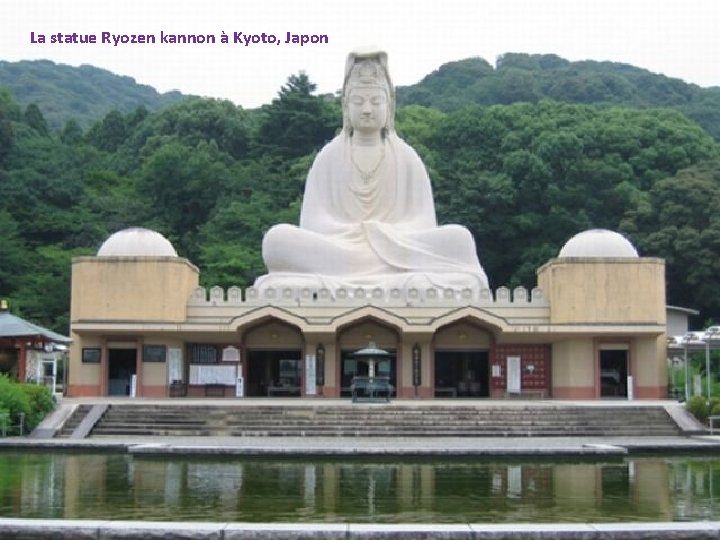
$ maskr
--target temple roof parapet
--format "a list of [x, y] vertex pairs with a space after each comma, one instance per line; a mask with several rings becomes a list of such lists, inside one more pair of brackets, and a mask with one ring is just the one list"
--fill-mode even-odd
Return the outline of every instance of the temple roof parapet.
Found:
[[209, 289], [198, 287], [194, 289], [188, 302], [188, 306], [260, 306], [264, 305], [285, 306], [308, 306], [329, 307], [375, 305], [387, 307], [407, 307], [418, 306], [457, 307], [466, 306], [489, 307], [544, 307], [548, 305], [542, 290], [536, 287], [529, 291], [523, 287], [517, 287], [512, 290], [506, 287], [500, 287], [494, 292], [488, 289], [477, 291], [469, 289], [458, 290], [446, 288], [429, 288], [425, 289], [411, 288], [404, 289], [398, 288], [385, 289], [381, 288], [340, 288], [333, 290], [325, 288], [320, 289], [284, 287], [258, 289], [253, 287], [243, 290], [238, 287], [230, 287], [226, 290], [221, 287], [215, 286]]

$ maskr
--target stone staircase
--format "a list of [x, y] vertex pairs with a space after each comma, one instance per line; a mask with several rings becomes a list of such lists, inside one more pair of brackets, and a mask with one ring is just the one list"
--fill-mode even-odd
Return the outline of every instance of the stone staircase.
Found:
[[83, 404], [77, 406], [68, 419], [63, 424], [60, 430], [55, 433], [54, 438], [70, 438], [74, 431], [79, 425], [92, 408], [93, 405]]
[[312, 405], [257, 405], [235, 406], [211, 405], [152, 405], [136, 404], [111, 405], [92, 430], [89, 436], [259, 436], [416, 437], [576, 437], [609, 436], [613, 437], [676, 436], [681, 433], [678, 427], [662, 406], [601, 406], [551, 405], [505, 406], [499, 405], [438, 406], [406, 405], [394, 403], [389, 405], [354, 404], [350, 406]]

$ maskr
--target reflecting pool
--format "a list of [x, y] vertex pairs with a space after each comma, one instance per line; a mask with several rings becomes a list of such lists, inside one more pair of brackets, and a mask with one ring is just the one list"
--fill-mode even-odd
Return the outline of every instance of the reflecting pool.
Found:
[[443, 523], [672, 521], [718, 519], [717, 507], [720, 496], [720, 459], [697, 456], [633, 457], [610, 461], [447, 460], [288, 460], [243, 458], [223, 459], [208, 457], [141, 457], [122, 454], [20, 453], [0, 452], [0, 517], [93, 519], [277, 522], [430, 522]]

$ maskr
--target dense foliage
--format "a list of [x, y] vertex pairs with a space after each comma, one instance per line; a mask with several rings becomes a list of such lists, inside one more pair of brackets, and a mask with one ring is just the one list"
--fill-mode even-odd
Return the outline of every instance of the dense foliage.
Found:
[[19, 423], [20, 414], [24, 415], [23, 429], [24, 433], [28, 433], [36, 427], [49, 412], [53, 410], [55, 405], [50, 392], [46, 387], [33, 384], [23, 384], [12, 381], [7, 375], [0, 374], [0, 422], [4, 423], [5, 431], [15, 433], [14, 429]]
[[[73, 256], [94, 253], [107, 236], [124, 227], [139, 225], [158, 230], [171, 240], [180, 254], [199, 266], [204, 285], [247, 286], [264, 270], [260, 253], [263, 232], [277, 222], [297, 222], [305, 177], [317, 150], [341, 128], [341, 111], [336, 97], [314, 95], [314, 86], [304, 74], [293, 75], [271, 103], [250, 112], [223, 100], [191, 98], [153, 112], [141, 106], [128, 112], [111, 111], [86, 130], [79, 122], [68, 122], [58, 131], [45, 120], [43, 106], [19, 105], [9, 92], [0, 91], [0, 238], [2, 242], [0, 297], [9, 297], [14, 312], [61, 332], [68, 332], [70, 260]], [[604, 104], [571, 103], [535, 98], [520, 103], [508, 98], [511, 104], [455, 106], [445, 111], [414, 104], [397, 109], [397, 130], [423, 157], [433, 181], [439, 222], [464, 224], [472, 231], [492, 286], [535, 286], [535, 269], [556, 253], [568, 238], [586, 228], [601, 227], [625, 232], [644, 255], [667, 259], [668, 303], [701, 309], [703, 318], [720, 317], [720, 290], [713, 286], [720, 269], [720, 147], [709, 133], [677, 109]], [[461, 70], [445, 83], [467, 88], [498, 71], [476, 61], [472, 70]], [[668, 102], [684, 90], [670, 84]]]
[[707, 425], [709, 417], [720, 414], [720, 399], [713, 397], [709, 399], [705, 396], [699, 395], [691, 396], [686, 404], [686, 408], [702, 425]]

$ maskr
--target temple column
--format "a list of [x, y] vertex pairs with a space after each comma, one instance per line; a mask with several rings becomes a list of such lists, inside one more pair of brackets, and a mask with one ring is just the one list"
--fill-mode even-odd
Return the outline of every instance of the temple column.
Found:
[[107, 343], [107, 338], [103, 337], [101, 341], [100, 376], [99, 386], [100, 390], [100, 396], [108, 396], [109, 357], [108, 356], [109, 353]]
[[143, 374], [143, 349], [144, 341], [142, 337], [137, 338], [136, 353], [136, 386], [135, 397], [141, 397], [143, 393], [142, 394]]

